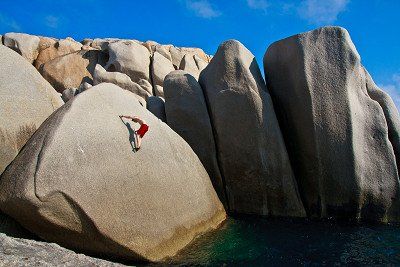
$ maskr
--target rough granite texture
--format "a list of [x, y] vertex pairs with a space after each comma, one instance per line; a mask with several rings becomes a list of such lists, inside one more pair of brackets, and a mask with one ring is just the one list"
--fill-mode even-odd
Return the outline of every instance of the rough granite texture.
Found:
[[[3, 174], [0, 181], [0, 208], [27, 229], [49, 242], [55, 242], [65, 247], [91, 254], [130, 260], [161, 261], [174, 255], [198, 235], [218, 227], [226, 217], [225, 211], [212, 186], [209, 176], [198, 158], [187, 143], [177, 134], [140, 105], [134, 94], [109, 83], [102, 83], [78, 95], [65, 104], [48, 118], [36, 132]], [[133, 149], [134, 128], [138, 128], [136, 123], [118, 118], [122, 115], [136, 115], [146, 120], [150, 128], [139, 151]]]
[[399, 115], [390, 98], [375, 86], [361, 64], [360, 57], [347, 31], [338, 27], [326, 27], [296, 35], [274, 43], [268, 49], [264, 57], [265, 75], [268, 87], [271, 93], [284, 136], [303, 202], [310, 217], [376, 221], [400, 221], [399, 189], [399, 179], [396, 161], [399, 144]]
[[[146, 87], [141, 87], [138, 83], [132, 82], [129, 76], [123, 73], [117, 72], [109, 72], [104, 69], [101, 65], [97, 64], [94, 70], [93, 75], [93, 85], [97, 85], [101, 83], [112, 83], [118, 86], [135, 94], [139, 101], [145, 106], [147, 97], [151, 95], [146, 89]], [[145, 81], [144, 79], [140, 81]]]
[[177, 70], [167, 75], [164, 81], [164, 91], [166, 99], [165, 110], [168, 125], [176, 132], [188, 142], [203, 164], [208, 173], [221, 201], [227, 206], [224, 184], [217, 160], [216, 146], [214, 140], [213, 132], [203, 92], [195, 77], [187, 72], [181, 70]]
[[12, 49], [21, 55], [32, 64], [37, 57], [39, 52], [39, 44], [40, 40], [38, 36], [31, 35], [22, 33], [6, 33], [3, 37], [3, 44], [8, 47]]
[[199, 82], [205, 94], [216, 143], [219, 164], [225, 183], [229, 209], [233, 213], [291, 217], [305, 217], [305, 212], [298, 191], [296, 182], [270, 96], [267, 90], [254, 55], [238, 41], [230, 40], [220, 45], [216, 54], [206, 68], [201, 72]]
[[137, 82], [141, 79], [146, 79], [144, 80], [150, 81], [150, 72], [149, 68], [150, 64], [150, 54], [146, 47], [134, 41], [116, 41], [118, 42], [113, 42], [108, 45], [109, 59], [105, 68], [108, 71], [114, 71], [121, 72], [126, 74], [130, 77], [133, 82]]
[[20, 267], [24, 266], [28, 267], [35, 266], [46, 266], [50, 267], [55, 266], [76, 267], [97, 266], [101, 267], [124, 266], [124, 265], [103, 260], [76, 253], [70, 250], [63, 248], [56, 244], [27, 239], [10, 237], [0, 232], [0, 266], [5, 266], [12, 267], [10, 266]]
[[87, 82], [93, 85], [93, 79], [92, 74], [96, 65], [97, 64], [105, 66], [106, 56], [102, 51], [92, 50], [82, 50], [61, 56], [42, 64], [39, 70], [45, 79], [50, 82], [57, 91], [61, 93], [66, 89], [74, 88], [78, 88], [82, 83]]
[[51, 86], [37, 71], [32, 65], [14, 51], [7, 47], [0, 45], [0, 52], [0, 131], [0, 175], [6, 167], [14, 158], [22, 147], [34, 132], [50, 114], [64, 103], [58, 94]]

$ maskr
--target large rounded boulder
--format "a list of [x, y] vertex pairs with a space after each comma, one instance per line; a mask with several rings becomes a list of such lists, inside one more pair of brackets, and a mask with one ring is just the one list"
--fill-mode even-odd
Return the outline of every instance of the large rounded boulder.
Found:
[[209, 64], [200, 74], [199, 82], [205, 94], [215, 138], [220, 169], [225, 183], [229, 208], [233, 213], [281, 216], [304, 217], [305, 213], [299, 195], [295, 180], [270, 96], [267, 90], [254, 55], [238, 41], [230, 40], [220, 44], [217, 52]]
[[60, 107], [63, 103], [62, 99], [46, 80], [42, 77], [32, 65], [22, 57], [8, 47], [0, 45], [0, 56], [1, 60], [0, 69], [0, 165], [0, 175], [15, 157], [26, 142], [46, 118], [55, 110]]
[[[133, 94], [112, 84], [102, 83], [78, 95], [63, 106], [43, 123], [2, 176], [0, 182], [0, 208], [6, 213], [13, 217], [29, 230], [48, 241], [55, 242], [66, 247], [96, 255], [133, 260], [160, 261], [174, 255], [198, 235], [217, 227], [226, 217], [225, 211], [212, 186], [210, 179], [200, 161], [190, 147], [182, 138], [140, 105]], [[140, 151], [134, 148], [134, 129], [138, 127], [131, 121], [121, 119], [118, 115], [136, 115], [147, 121], [150, 130], [144, 137]]]
[[400, 221], [399, 175], [396, 161], [399, 145], [399, 114], [388, 96], [377, 88], [362, 66], [360, 57], [347, 31], [338, 27], [325, 27], [316, 30], [296, 35], [274, 43], [268, 49], [264, 57], [264, 65], [267, 84], [272, 96], [302, 197], [307, 211], [310, 217], [378, 221]]

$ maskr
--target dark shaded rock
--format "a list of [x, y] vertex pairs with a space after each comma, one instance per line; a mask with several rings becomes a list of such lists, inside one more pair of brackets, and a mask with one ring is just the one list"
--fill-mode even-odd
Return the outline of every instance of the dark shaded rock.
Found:
[[178, 70], [167, 75], [164, 81], [164, 91], [166, 99], [165, 109], [168, 125], [176, 132], [188, 142], [203, 164], [206, 169], [217, 192], [220, 199], [226, 207], [227, 204], [223, 180], [218, 165], [216, 148], [211, 124], [203, 92], [197, 80], [190, 74], [182, 70]]

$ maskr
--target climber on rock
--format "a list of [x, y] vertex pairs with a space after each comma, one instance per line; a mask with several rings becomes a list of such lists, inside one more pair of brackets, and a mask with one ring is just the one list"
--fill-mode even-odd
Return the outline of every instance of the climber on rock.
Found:
[[149, 128], [145, 121], [136, 116], [131, 117], [131, 116], [120, 115], [119, 117], [122, 118], [131, 119], [132, 121], [137, 123], [140, 124], [140, 128], [139, 129], [135, 131], [135, 146], [137, 150], [139, 150], [141, 146], [141, 142], [143, 137], [148, 130]]

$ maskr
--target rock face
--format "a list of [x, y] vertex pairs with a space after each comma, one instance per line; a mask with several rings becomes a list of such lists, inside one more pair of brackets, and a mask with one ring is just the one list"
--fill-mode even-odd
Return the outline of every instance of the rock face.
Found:
[[90, 266], [126, 266], [124, 265], [110, 262], [82, 255], [61, 247], [58, 245], [53, 243], [49, 243], [26, 239], [10, 237], [0, 232], [0, 261], [3, 266], [24, 266], [28, 267], [33, 266], [79, 266], [83, 267]]
[[[163, 86], [163, 82], [166, 75], [171, 72], [175, 70], [173, 65], [171, 61], [169, 61], [166, 57], [162, 55], [158, 52], [154, 52], [152, 59], [151, 70], [152, 68], [152, 75], [153, 85]], [[159, 95], [157, 96], [164, 97], [163, 92]]]
[[199, 78], [200, 72], [193, 55], [188, 55], [188, 54], [184, 56], [180, 64], [179, 69], [187, 72], [193, 76], [197, 79]]
[[268, 49], [264, 58], [265, 74], [275, 105], [304, 204], [309, 216], [323, 218], [332, 217], [359, 220], [386, 221], [400, 221], [399, 193], [399, 178], [396, 163], [398, 152], [399, 115], [389, 97], [376, 88], [372, 81], [366, 74], [361, 64], [359, 55], [346, 30], [336, 27], [326, 27], [290, 37], [272, 44]]
[[[3, 174], [0, 183], [0, 209], [14, 218], [29, 230], [48, 241], [57, 243], [68, 248], [122, 259], [159, 261], [175, 254], [198, 235], [216, 227], [225, 219], [226, 215], [207, 174], [199, 159], [184, 140], [140, 105], [133, 94], [112, 84], [104, 83], [88, 90], [65, 104], [48, 118], [36, 132]], [[122, 114], [134, 114], [146, 120], [150, 127], [138, 152], [132, 149], [133, 128], [137, 126], [118, 118]]]
[[27, 60], [32, 64], [37, 57], [38, 55], [39, 44], [40, 40], [39, 37], [32, 35], [21, 33], [6, 33], [3, 37], [3, 44], [8, 47], [14, 50], [24, 57]]
[[87, 82], [91, 84], [93, 83], [92, 76], [96, 64], [105, 65], [105, 55], [101, 51], [93, 50], [88, 51], [82, 50], [59, 57], [45, 63], [41, 66], [40, 71], [44, 78], [49, 81], [58, 92], [62, 93], [66, 89], [79, 87], [81, 83]]
[[205, 93], [216, 143], [220, 169], [224, 178], [229, 208], [233, 213], [266, 215], [273, 216], [286, 216], [303, 217], [305, 213], [298, 192], [296, 183], [270, 97], [254, 56], [238, 41], [230, 40], [220, 45], [216, 54], [206, 68], [202, 71], [199, 81]]
[[38, 69], [45, 63], [55, 58], [74, 52], [81, 50], [82, 45], [71, 38], [68, 38], [56, 41], [46, 37], [42, 37], [40, 41], [39, 54], [34, 63], [35, 67]]
[[165, 97], [166, 98], [165, 111], [168, 123], [170, 127], [188, 142], [203, 164], [209, 175], [221, 201], [226, 205], [227, 204], [224, 185], [217, 161], [217, 155], [212, 128], [203, 92], [196, 79], [191, 75], [184, 71], [179, 70], [173, 72], [166, 76], [164, 83]]
[[146, 79], [144, 80], [150, 81], [149, 67], [150, 65], [150, 55], [149, 51], [145, 47], [138, 43], [134, 41], [117, 41], [108, 44], [109, 60], [104, 68], [108, 71], [114, 71], [121, 72], [126, 74], [130, 77], [133, 82], [137, 82], [141, 79]]
[[15, 52], [4, 46], [0, 46], [0, 56], [1, 60], [0, 69], [0, 163], [0, 175], [6, 167], [14, 158], [25, 143], [46, 118], [55, 110], [63, 104], [61, 98], [46, 80], [42, 78], [35, 68]]

